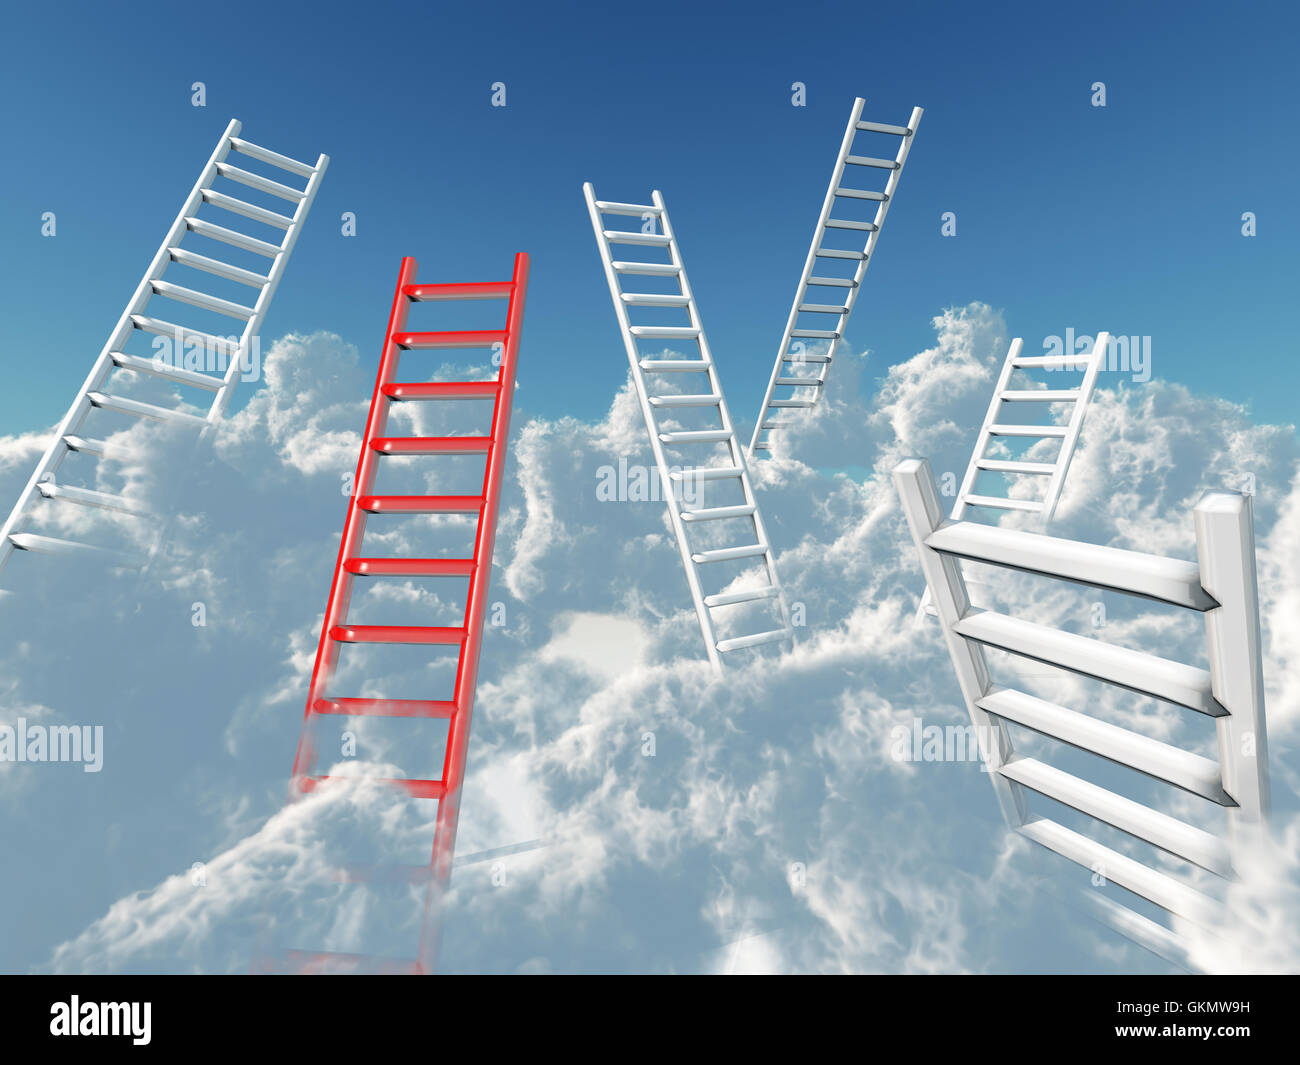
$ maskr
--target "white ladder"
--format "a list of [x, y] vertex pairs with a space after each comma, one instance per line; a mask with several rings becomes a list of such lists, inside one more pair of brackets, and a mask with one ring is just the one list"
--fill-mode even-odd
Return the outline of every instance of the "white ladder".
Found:
[[[776, 573], [774, 560], [747, 471], [743, 450], [736, 435], [662, 195], [654, 190], [652, 206], [598, 201], [591, 183], [584, 184], [584, 192], [662, 486], [710, 662], [720, 669], [722, 653], [793, 639], [791, 616]], [[780, 628], [719, 640], [712, 612], [720, 608], [762, 600], [774, 602], [780, 616]], [[705, 595], [700, 566], [761, 557], [767, 580], [766, 585]], [[730, 520], [745, 521], [754, 539], [740, 546], [705, 549], [692, 548], [687, 526]], [[739, 483], [743, 501], [731, 506], [683, 508], [676, 489], [730, 480]], [[664, 446], [723, 444], [727, 453], [726, 465], [671, 467]], [[683, 408], [712, 409], [721, 420], [718, 428], [687, 430], [661, 429], [657, 416]], [[699, 359], [646, 358], [637, 349], [638, 340], [693, 341], [698, 345]], [[703, 374], [705, 391], [694, 394], [649, 391], [646, 375]], [[630, 308], [677, 308], [688, 314], [687, 326], [633, 325], [628, 317]], [[672, 278], [679, 290], [673, 294], [623, 292], [620, 279], [625, 276]], [[612, 242], [666, 250], [668, 262], [615, 261], [611, 251]], [[643, 220], [641, 230], [607, 229], [601, 215], [632, 216]]]
[[[772, 432], [790, 423], [772, 420], [774, 409], [812, 408], [821, 396], [830, 365], [845, 331], [896, 189], [923, 111], [916, 106], [906, 127], [864, 121], [860, 118], [866, 100], [857, 97], [854, 104], [780, 346], [748, 450], [751, 459], [768, 450]], [[852, 154], [858, 132], [892, 135], [901, 139], [893, 160]], [[847, 166], [888, 170], [889, 176], [884, 191], [850, 188], [843, 184]], [[831, 217], [838, 200], [870, 200], [879, 203], [871, 222]], [[836, 229], [867, 233], [865, 247], [860, 251], [825, 247], [827, 231]], [[857, 262], [852, 277], [837, 276], [830, 260]], [[809, 354], [805, 349], [807, 340], [827, 341], [826, 353]], [[827, 291], [827, 303], [809, 302], [809, 287]], [[790, 375], [787, 364], [815, 369], [813, 376]], [[817, 327], [800, 325], [800, 318], [806, 314]], [[777, 389], [790, 392], [778, 399]], [[832, 316], [835, 320], [834, 328], [826, 328]], [[817, 276], [818, 269], [829, 276]]]
[[[1041, 514], [1044, 526], [1054, 514], [1077, 443], [1086, 409], [1094, 393], [1097, 376], [1108, 349], [1109, 335], [1104, 332], [1097, 337], [1090, 355], [1022, 356], [1023, 338], [1015, 338], [1011, 343], [949, 518], [962, 521], [971, 506], [1008, 511], [1015, 510]], [[974, 487], [981, 472], [1047, 477], [1043, 498], [1037, 500], [975, 494]], [[1013, 438], [1062, 440], [1054, 461], [1048, 463], [990, 458], [987, 454], [993, 438]], [[1073, 404], [1067, 424], [1035, 425], [1002, 422], [1003, 404], [1021, 402]], [[1084, 376], [1078, 388], [1058, 390], [1011, 389], [1011, 375], [1018, 369], [1078, 370], [1082, 365]], [[917, 615], [937, 616], [928, 586], [920, 601]], [[967, 579], [967, 585], [979, 587], [981, 582]]]
[[[231, 120], [48, 447], [0, 530], [0, 571], [16, 549], [53, 554], [117, 554], [104, 548], [20, 530], [20, 525], [39, 501], [47, 499], [137, 514], [137, 505], [117, 495], [59, 484], [55, 477], [64, 459], [73, 451], [103, 457], [106, 442], [83, 435], [83, 425], [94, 409], [157, 421], [191, 425], [201, 430], [219, 421], [227, 410], [237, 378], [264, 319], [329, 161], [322, 153], [314, 167], [240, 139], [241, 122]], [[198, 415], [106, 392], [110, 376], [119, 368], [214, 393], [206, 415]], [[134, 331], [174, 338], [179, 352], [197, 345], [226, 361], [224, 376], [202, 373], [162, 360], [126, 354], [123, 350]], [[146, 304], [156, 295], [243, 322], [238, 340], [216, 336], [146, 314]], [[173, 262], [248, 286], [258, 293], [251, 305], [223, 299], [163, 280], [165, 269]], [[189, 232], [271, 260], [266, 274], [227, 263], [179, 246]], [[204, 204], [283, 230], [284, 236], [274, 244], [196, 216]], [[268, 210], [213, 188], [218, 177], [292, 204], [291, 214]], [[306, 180], [302, 188], [261, 176], [227, 162], [231, 150]]]

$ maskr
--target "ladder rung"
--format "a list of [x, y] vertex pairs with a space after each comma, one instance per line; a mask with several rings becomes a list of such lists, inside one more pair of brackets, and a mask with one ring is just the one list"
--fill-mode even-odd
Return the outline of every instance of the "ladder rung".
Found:
[[972, 494], [965, 497], [965, 501], [968, 505], [986, 507], [1007, 510], [1016, 510], [1032, 512], [1042, 511], [1043, 505], [1041, 501], [977, 495]]
[[803, 329], [795, 329], [790, 332], [790, 337], [795, 338], [828, 339], [837, 339], [841, 336], [837, 331], [829, 330]]
[[502, 282], [417, 284], [405, 286], [403, 292], [409, 298], [417, 302], [433, 302], [509, 298], [513, 290], [513, 281]]
[[670, 472], [669, 476], [673, 481], [683, 482], [689, 478], [706, 481], [711, 480], [719, 480], [740, 477], [744, 471], [739, 467], [694, 467], [694, 468], [678, 471]]
[[748, 504], [707, 508], [682, 512], [681, 517], [684, 522], [697, 522], [749, 516], [755, 514], [756, 506]]
[[694, 552], [691, 557], [695, 563], [700, 564], [719, 562], [766, 555], [768, 548], [766, 544], [756, 544], [739, 547], [725, 548]]
[[828, 355], [820, 354], [792, 353], [788, 353], [783, 356], [783, 361], [799, 363], [820, 364], [828, 364], [832, 361], [833, 357]]
[[801, 304], [798, 308], [799, 313], [832, 313], [840, 315], [848, 313], [848, 308], [845, 306], [825, 304]]
[[64, 435], [63, 441], [66, 447], [75, 452], [103, 456], [108, 446], [105, 440], [87, 438], [76, 435]]
[[794, 422], [786, 421], [774, 421], [768, 420], [761, 423], [761, 428], [765, 430], [774, 430], [789, 427]]
[[820, 387], [824, 384], [820, 379], [816, 378], [778, 377], [774, 383], [779, 386], [806, 387]]
[[445, 795], [445, 785], [440, 781], [405, 778], [387, 778], [352, 776], [333, 776], [328, 775], [317, 777], [300, 777], [297, 784], [303, 793], [310, 793], [323, 783], [338, 781], [358, 782], [363, 781], [385, 785], [402, 790], [413, 798], [440, 799]]
[[825, 227], [830, 228], [861, 231], [868, 232], [875, 232], [878, 228], [874, 222], [865, 222], [850, 220], [835, 219], [831, 218], [826, 220]]
[[815, 257], [827, 258], [831, 258], [862, 261], [867, 258], [866, 253], [852, 250], [834, 249], [829, 249], [818, 247], [815, 253]]
[[1125, 766], [1226, 807], [1236, 805], [1223, 789], [1219, 765], [1214, 761], [1086, 714], [1057, 705], [1013, 689], [995, 687], [977, 703], [988, 713], [1069, 745]]
[[457, 714], [457, 704], [453, 701], [367, 698], [350, 698], [317, 699], [312, 707], [313, 713], [325, 715], [411, 717], [446, 719]]
[[273, 259], [281, 253], [280, 246], [252, 237], [202, 219], [188, 218], [186, 222], [187, 228], [194, 233]]
[[1212, 925], [1221, 919], [1222, 910], [1214, 900], [1172, 876], [1149, 867], [1092, 839], [1045, 818], [1038, 818], [1018, 829], [1023, 835], [1087, 869], [1103, 871], [1107, 880], [1138, 895], [1175, 914], [1202, 925]]
[[177, 422], [189, 425], [205, 426], [207, 422], [204, 417], [127, 398], [98, 392], [89, 392], [86, 397], [94, 406], [118, 413], [164, 422]]
[[191, 347], [191, 341], [199, 341], [206, 351], [223, 352], [228, 356], [237, 354], [240, 346], [238, 341], [196, 330], [189, 329], [169, 322], [141, 315], [132, 315], [131, 320], [135, 328], [145, 332], [177, 340], [178, 344], [185, 347]]
[[659, 439], [664, 443], [670, 444], [706, 442], [721, 442], [731, 440], [733, 435], [730, 430], [720, 429], [716, 430], [687, 430], [663, 432], [659, 433]]
[[1087, 368], [1091, 355], [1087, 354], [1048, 356], [1026, 356], [1013, 359], [1011, 364], [1016, 368], [1039, 368], [1062, 369], [1081, 371]]
[[633, 337], [644, 339], [696, 339], [701, 335], [701, 329], [693, 327], [642, 326], [630, 326], [629, 331]]
[[858, 283], [852, 279], [846, 279], [814, 276], [809, 278], [807, 284], [825, 286], [854, 288]]
[[1066, 390], [1006, 390], [999, 394], [999, 399], [1008, 402], [1075, 402], [1079, 397], [1080, 393], [1078, 389]]
[[885, 193], [868, 190], [850, 189], [841, 186], [835, 190], [834, 195], [850, 198], [861, 199], [882, 202], [888, 201], [889, 197]]
[[450, 576], [471, 576], [477, 564], [471, 559], [460, 559], [438, 558], [427, 559], [383, 558], [351, 558], [344, 561], [344, 571], [357, 576]]
[[154, 293], [163, 297], [245, 321], [251, 320], [255, 312], [253, 308], [216, 297], [181, 286], [160, 280], [154, 280], [149, 283]]
[[890, 134], [900, 136], [910, 136], [912, 132], [908, 127], [884, 124], [865, 121], [859, 121], [856, 125], [857, 130]]
[[393, 342], [400, 347], [415, 350], [431, 350], [457, 348], [489, 348], [499, 344], [504, 344], [507, 338], [507, 332], [499, 330], [478, 331], [407, 332], [392, 335]]
[[261, 147], [245, 140], [232, 137], [230, 142], [233, 148], [243, 154], [302, 176], [310, 176], [315, 173], [315, 167]]
[[882, 169], [893, 170], [898, 169], [900, 165], [896, 160], [890, 160], [868, 157], [851, 155], [846, 157], [845, 162], [848, 164]]
[[478, 513], [483, 505], [482, 496], [387, 496], [374, 495], [357, 497], [357, 506], [370, 513], [385, 514], [389, 513], [462, 514]]
[[256, 288], [261, 288], [269, 282], [269, 277], [178, 247], [168, 249], [171, 260], [180, 264]]
[[649, 397], [649, 403], [657, 408], [693, 407], [716, 406], [721, 402], [721, 395], [714, 393], [709, 394], [684, 394]]
[[1000, 768], [1001, 775], [1038, 793], [1159, 847], [1170, 853], [1225, 877], [1231, 876], [1231, 865], [1226, 844], [1216, 836], [1033, 758], [1017, 757]]
[[391, 437], [375, 438], [370, 441], [370, 448], [383, 455], [432, 455], [487, 454], [492, 446], [492, 438], [461, 436], [457, 437]]
[[977, 468], [990, 471], [1014, 473], [1050, 475], [1056, 473], [1056, 468], [1053, 464], [1017, 461], [986, 459], [979, 459], [976, 463]]
[[271, 226], [279, 228], [287, 231], [293, 224], [292, 218], [254, 205], [211, 189], [204, 189], [203, 200], [213, 206]]
[[1047, 426], [1000, 424], [993, 424], [988, 426], [987, 431], [990, 435], [1051, 438], [1064, 437], [1068, 431], [1066, 426]]
[[131, 371], [155, 376], [214, 392], [220, 390], [223, 385], [223, 379], [198, 372], [171, 366], [161, 360], [140, 357], [113, 351], [110, 356], [115, 365]]
[[793, 629], [785, 628], [754, 635], [722, 640], [716, 643], [717, 651], [725, 653], [731, 651], [777, 642], [793, 638]]
[[676, 360], [663, 360], [643, 359], [638, 363], [643, 371], [664, 373], [673, 372], [705, 372], [710, 368], [710, 364], [700, 359]]
[[112, 549], [38, 534], [18, 532], [10, 534], [9, 541], [18, 549], [41, 554], [94, 556], [116, 561], [120, 565], [142, 565], [142, 560]]
[[347, 625], [331, 627], [330, 638], [336, 642], [351, 643], [411, 644], [452, 646], [462, 643], [466, 637], [466, 629], [457, 627]]
[[217, 169], [220, 175], [243, 185], [294, 203], [301, 201], [306, 195], [305, 190], [299, 190], [223, 162], [218, 164]]
[[664, 264], [615, 261], [612, 266], [616, 273], [646, 276], [676, 276], [680, 271], [680, 267], [674, 264]]
[[621, 293], [620, 298], [624, 304], [631, 306], [664, 307], [689, 307], [690, 298], [684, 295], [668, 294]]
[[728, 593], [722, 593], [706, 596], [703, 601], [707, 607], [713, 608], [778, 597], [779, 591], [776, 587], [770, 585], [765, 587]]
[[662, 214], [662, 209], [656, 206], [631, 204], [611, 201], [596, 201], [596, 207], [601, 213], [638, 217], [648, 214], [656, 216]]
[[382, 386], [382, 393], [390, 399], [396, 401], [473, 399], [480, 398], [494, 398], [499, 390], [499, 381], [493, 379], [479, 382], [435, 382], [413, 383], [393, 383]]
[[71, 486], [61, 485], [51, 480], [37, 484], [38, 491], [46, 498], [63, 500], [71, 503], [139, 515], [148, 513], [147, 509], [118, 495]]
[[638, 231], [605, 230], [603, 234], [606, 240], [612, 243], [617, 243], [650, 246], [667, 247], [671, 242], [671, 238], [663, 234], [645, 233]]
[[816, 402], [815, 397], [810, 399], [774, 399], [769, 402], [768, 406], [771, 408], [808, 408], [814, 406]]

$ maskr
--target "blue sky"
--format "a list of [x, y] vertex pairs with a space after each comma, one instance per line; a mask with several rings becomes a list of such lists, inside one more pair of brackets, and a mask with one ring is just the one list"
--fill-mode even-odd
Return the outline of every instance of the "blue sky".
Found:
[[[602, 197], [645, 202], [654, 186], [664, 191], [735, 416], [754, 417], [853, 96], [867, 97], [866, 117], [901, 124], [914, 104], [927, 112], [847, 338], [872, 352], [872, 377], [927, 345], [940, 310], [980, 299], [1005, 312], [1008, 330], [1032, 347], [1068, 329], [1151, 336], [1155, 376], [1246, 404], [1260, 421], [1293, 422], [1297, 348], [1294, 326], [1298, 85], [1290, 52], [1299, 20], [1293, 5], [1135, 5], [945, 4], [660, 5], [652, 19], [579, 5], [554, 13], [507, 2], [491, 20], [466, 5], [230, 5], [218, 22], [190, 8], [141, 21], [99, 5], [15, 8], [7, 16], [9, 47], [0, 75], [10, 162], [0, 172], [0, 274], [9, 373], [0, 400], [0, 429], [39, 430], [61, 416], [226, 122], [238, 116], [249, 139], [306, 160], [327, 152], [332, 166], [264, 329], [268, 339], [292, 330], [333, 330], [375, 360], [400, 255], [416, 255], [427, 280], [505, 278], [517, 249], [535, 258], [520, 379], [530, 411], [596, 416], [626, 369], [579, 187], [591, 179]], [[940, 236], [941, 212], [957, 212], [958, 236]], [[1107, 108], [1089, 106], [1093, 81], [1107, 83]], [[58, 237], [41, 238], [40, 215], [57, 213]], [[341, 212], [357, 212], [358, 236], [340, 235]], [[190, 106], [192, 82], [207, 83], [207, 108]], [[490, 85], [506, 82], [507, 107], [490, 107]], [[1258, 236], [1240, 236], [1240, 215], [1256, 212]], [[807, 107], [790, 106], [792, 82], [807, 84]]]

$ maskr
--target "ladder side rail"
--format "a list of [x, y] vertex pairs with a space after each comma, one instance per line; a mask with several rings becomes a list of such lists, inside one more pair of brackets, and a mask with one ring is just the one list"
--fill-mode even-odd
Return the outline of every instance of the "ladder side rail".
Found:
[[[748, 473], [745, 453], [737, 437], [711, 351], [666, 206], [660, 190], [653, 190], [652, 201], [658, 210], [663, 234], [669, 238], [669, 251], [672, 262], [678, 268], [678, 276], [683, 295], [687, 298], [692, 328], [698, 331], [697, 338], [703, 360], [707, 365], [707, 375], [711, 392], [719, 397], [718, 406], [722, 429], [729, 434], [727, 444], [732, 464], [742, 472], [740, 477], [745, 505], [753, 508], [751, 518], [757, 542], [766, 546], [763, 558], [770, 585], [777, 589], [777, 600], [785, 629], [792, 629], [788, 608], [777, 576], [771, 548], [759, 511]], [[661, 480], [671, 486], [671, 481], [664, 480], [664, 471], [661, 470]]]
[[1014, 367], [1014, 361], [1020, 356], [1023, 345], [1022, 338], [1017, 337], [1012, 341], [997, 380], [990, 403], [980, 430], [950, 516], [952, 520], [960, 520], [965, 514], [967, 497], [971, 493], [979, 472], [978, 463], [985, 457], [990, 438], [989, 427], [996, 424], [1001, 411], [1003, 394], [1006, 390]]
[[222, 136], [98, 357], [72, 405], [58, 425], [53, 438], [0, 530], [0, 572], [13, 554], [14, 546], [10, 539], [30, 504], [38, 493], [38, 484], [57, 471], [68, 451], [65, 437], [75, 433], [92, 407], [87, 393], [98, 391], [114, 367], [111, 353], [121, 347], [134, 329], [132, 317], [143, 309], [152, 293], [151, 282], [160, 278], [170, 258], [170, 249], [176, 245], [185, 231], [188, 218], [196, 211], [216, 175], [218, 165], [225, 160], [231, 149], [231, 141], [242, 129], [240, 120], [232, 119]]
[[865, 102], [865, 98], [855, 98], [850, 117], [819, 217], [816, 226], [781, 342], [748, 450], [751, 457], [756, 454], [767, 415], [776, 387], [776, 383], [782, 372], [799, 314], [799, 308], [805, 300], [808, 282], [814, 268], [826, 225], [834, 205], [835, 192], [839, 188], [852, 147]]
[[454, 693], [456, 709], [451, 719], [442, 774], [444, 792], [438, 806], [433, 853], [434, 883], [444, 886], [450, 878], [464, 772], [482, 642], [502, 484], [504, 477], [513, 399], [530, 264], [527, 253], [518, 253], [515, 260], [505, 339], [490, 434], [492, 442], [484, 476], [483, 499], [474, 546], [474, 571], [469, 584], [466, 608], [466, 634], [459, 657]]
[[[659, 470], [661, 482], [665, 487], [666, 504], [685, 570], [686, 577], [705, 642], [709, 660], [716, 670], [721, 670], [721, 661], [716, 647], [717, 637], [701, 588], [675, 492], [671, 490], [669, 467], [659, 435], [653, 409], [650, 405], [635, 339], [630, 331], [631, 327], [625, 306], [621, 298], [621, 287], [612, 264], [609, 243], [606, 239], [592, 184], [588, 181], [583, 187], [616, 315], [618, 319], [631, 369], [634, 385], [646, 424], [653, 454]], [[685, 291], [683, 275], [677, 276]]]
[[225, 415], [231, 400], [236, 379], [251, 344], [259, 336], [262, 324], [315, 198], [330, 158], [322, 152], [292, 217], [292, 222], [282, 241], [281, 248], [268, 272], [268, 278], [254, 306], [254, 313], [245, 326], [237, 352], [229, 361], [223, 381], [210, 406], [206, 419], [211, 423], [217, 422]]
[[1066, 435], [1062, 440], [1055, 467], [1047, 488], [1044, 505], [1045, 520], [1051, 520], [1060, 497], [1081, 429], [1086, 410], [1094, 390], [1102, 361], [1106, 358], [1109, 345], [1109, 334], [1103, 331], [1097, 336], [1093, 351], [1071, 413]]
[[1018, 831], [1030, 816], [1020, 785], [1009, 781], [1000, 771], [1014, 753], [1005, 722], [989, 715], [978, 703], [990, 691], [991, 679], [982, 647], [956, 633], [955, 626], [972, 608], [959, 562], [929, 547], [925, 541], [944, 523], [937, 490], [927, 459], [908, 459], [894, 468], [893, 478], [919, 557], [964, 701], [977, 734], [982, 756], [1007, 827]]
[[332, 629], [342, 623], [349, 605], [353, 576], [345, 570], [345, 562], [356, 555], [364, 537], [367, 515], [358, 504], [359, 498], [370, 493], [379, 456], [370, 446], [371, 440], [384, 434], [389, 404], [382, 388], [393, 381], [402, 354], [393, 337], [405, 330], [410, 303], [404, 288], [414, 283], [418, 265], [413, 257], [403, 257], [374, 390], [362, 441], [334, 574], [325, 612], [304, 715], [303, 729], [292, 772], [295, 794], [303, 776], [309, 771], [312, 759], [309, 736], [309, 725], [317, 700], [323, 698], [337, 660], [338, 646], [331, 636]]

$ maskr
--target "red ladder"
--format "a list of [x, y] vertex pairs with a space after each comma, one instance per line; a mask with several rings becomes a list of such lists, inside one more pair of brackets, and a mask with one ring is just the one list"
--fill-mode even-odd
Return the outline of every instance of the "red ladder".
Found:
[[[310, 729], [316, 715], [419, 717], [450, 720], [441, 780], [395, 779], [385, 781], [415, 797], [439, 800], [431, 863], [431, 891], [440, 891], [450, 876], [481, 645], [529, 269], [529, 255], [519, 253], [510, 282], [491, 283], [416, 284], [416, 259], [403, 258], [308, 695], [302, 734], [293, 766], [293, 793], [309, 792], [330, 777], [313, 775], [315, 756]], [[335, 698], [328, 693], [342, 643], [426, 644], [460, 647], [452, 700]], [[349, 625], [347, 617], [354, 578], [370, 576], [469, 576], [464, 625], [457, 627]], [[477, 514], [478, 521], [472, 558], [365, 558], [361, 550], [368, 514]], [[382, 456], [426, 456], [485, 454], [486, 466], [481, 496], [386, 496], [372, 494], [378, 461]], [[385, 434], [390, 405], [398, 401], [494, 399], [489, 437], [390, 437]], [[502, 355], [497, 378], [470, 382], [403, 383], [396, 378], [402, 351], [498, 347]], [[503, 331], [407, 332], [406, 323], [411, 302], [475, 300], [508, 298], [507, 326]]]

